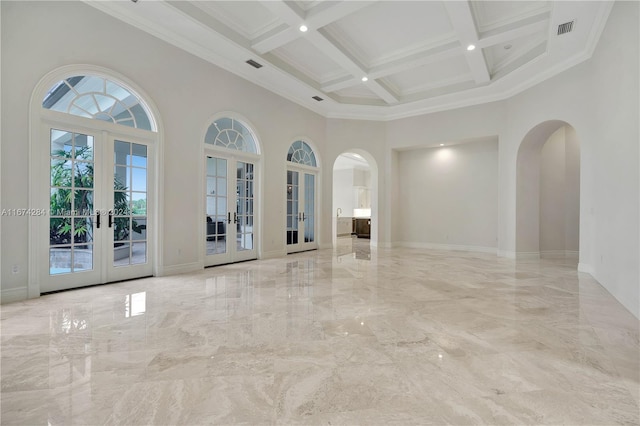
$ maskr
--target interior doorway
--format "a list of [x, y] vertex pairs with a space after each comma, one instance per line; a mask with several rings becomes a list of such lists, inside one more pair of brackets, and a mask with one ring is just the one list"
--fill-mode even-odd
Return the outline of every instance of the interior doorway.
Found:
[[333, 166], [333, 229], [334, 247], [338, 250], [351, 250], [350, 240], [358, 240], [360, 247], [364, 241], [369, 245], [375, 233], [375, 220], [376, 214], [374, 205], [377, 177], [376, 169], [369, 164], [372, 160], [366, 152], [347, 151], [338, 156]]

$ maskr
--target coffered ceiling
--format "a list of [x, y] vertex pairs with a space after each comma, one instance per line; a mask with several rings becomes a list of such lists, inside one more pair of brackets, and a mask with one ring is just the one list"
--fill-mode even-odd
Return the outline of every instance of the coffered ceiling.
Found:
[[[160, 1], [156, 0], [120, 1], [88, 1], [90, 5], [327, 117], [357, 118], [387, 120], [507, 98], [589, 58], [593, 52], [612, 6], [612, 2], [586, 1], [319, 1], [315, 0], [295, 1]], [[262, 66], [258, 69], [248, 63], [249, 59]], [[308, 27], [306, 32], [299, 30], [302, 25]]]

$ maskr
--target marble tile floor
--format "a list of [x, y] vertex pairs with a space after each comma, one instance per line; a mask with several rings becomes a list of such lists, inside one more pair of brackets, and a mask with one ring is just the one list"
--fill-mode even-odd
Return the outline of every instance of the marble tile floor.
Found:
[[1, 368], [0, 421], [2, 425], [76, 425], [322, 424], [403, 425], [420, 424], [545, 424], [588, 425], [640, 424], [639, 322], [587, 274], [578, 273], [573, 261], [553, 260], [517, 262], [487, 254], [409, 249], [368, 249], [368, 241], [345, 239], [336, 249], [299, 253], [282, 258], [210, 268], [192, 274], [138, 280], [59, 293], [1, 307]]

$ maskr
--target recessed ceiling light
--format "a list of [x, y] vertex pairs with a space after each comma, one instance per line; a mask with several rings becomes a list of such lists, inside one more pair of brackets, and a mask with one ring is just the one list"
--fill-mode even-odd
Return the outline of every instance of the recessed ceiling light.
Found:
[[440, 145], [441, 147], [445, 145], [443, 144], [442, 142]]
[[512, 45], [510, 44], [508, 44], [503, 47], [505, 48], [503, 49], [508, 50], [512, 48]]
[[476, 47], [475, 45], [471, 44], [467, 46], [467, 50], [470, 51], [474, 50]]
[[302, 32], [306, 32], [308, 31], [308, 27], [307, 26], [303, 24], [303, 26], [302, 24], [299, 28], [299, 30]]
[[364, 82], [367, 82], [368, 81], [368, 77], [367, 76], [363, 76], [361, 80]]

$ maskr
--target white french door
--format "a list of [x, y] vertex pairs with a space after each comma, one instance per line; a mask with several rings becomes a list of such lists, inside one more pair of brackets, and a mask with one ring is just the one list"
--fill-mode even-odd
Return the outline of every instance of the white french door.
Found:
[[132, 137], [103, 131], [94, 131], [62, 125], [45, 125], [44, 133], [48, 139], [49, 153], [49, 189], [43, 196], [43, 205], [49, 205], [49, 214], [42, 216], [41, 228], [48, 231], [40, 233], [48, 240], [41, 245], [39, 269], [41, 279], [40, 292], [48, 292], [152, 275], [153, 267], [151, 253], [154, 242], [150, 230], [154, 225], [151, 207], [153, 203], [153, 155], [151, 143]]
[[206, 156], [205, 161], [206, 179], [205, 224], [205, 266], [210, 266], [253, 259], [257, 259], [256, 200], [256, 179], [257, 173], [255, 161], [231, 156], [213, 154]]
[[316, 174], [300, 169], [295, 169], [291, 168], [287, 170], [287, 183], [286, 188], [287, 208], [286, 219], [287, 223], [286, 230], [286, 236], [287, 252], [290, 253], [300, 251], [317, 249], [316, 234]]

